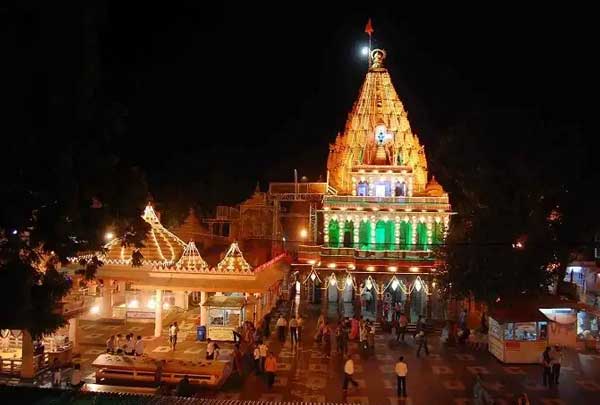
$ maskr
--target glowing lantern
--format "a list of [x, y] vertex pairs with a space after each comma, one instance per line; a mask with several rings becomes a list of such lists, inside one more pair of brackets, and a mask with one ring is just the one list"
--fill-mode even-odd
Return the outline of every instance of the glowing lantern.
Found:
[[415, 283], [414, 288], [418, 291], [416, 292], [420, 292], [420, 291], [422, 287], [421, 281], [418, 277], [415, 281]]
[[394, 279], [392, 282], [391, 286], [393, 291], [396, 291], [397, 287], [398, 289], [399, 284], [398, 280]]

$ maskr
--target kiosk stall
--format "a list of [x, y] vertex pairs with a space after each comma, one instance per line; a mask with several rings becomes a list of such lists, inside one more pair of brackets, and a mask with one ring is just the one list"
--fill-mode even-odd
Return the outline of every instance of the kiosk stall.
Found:
[[208, 316], [207, 329], [207, 337], [214, 340], [225, 341], [233, 341], [233, 331], [240, 326], [241, 326], [245, 319], [245, 314], [246, 298], [242, 296], [234, 296], [217, 295], [208, 297], [203, 306], [207, 307]]

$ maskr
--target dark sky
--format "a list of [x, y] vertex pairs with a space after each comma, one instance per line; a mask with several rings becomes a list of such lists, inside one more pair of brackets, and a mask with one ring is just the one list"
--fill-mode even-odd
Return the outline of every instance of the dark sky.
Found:
[[[325, 173], [328, 144], [342, 128], [366, 71], [366, 63], [358, 51], [368, 40], [363, 31], [367, 17], [373, 18], [375, 44], [388, 50], [388, 66], [398, 93], [404, 102], [414, 131], [420, 135], [428, 151], [436, 148], [437, 134], [474, 113], [501, 120], [538, 113], [553, 124], [582, 125], [593, 118], [595, 62], [594, 27], [590, 10], [457, 9], [412, 11], [402, 1], [385, 8], [336, 6], [280, 3], [274, 6], [252, 4], [206, 6], [205, 2], [90, 2], [76, 9], [54, 5], [41, 9], [26, 2], [19, 9], [2, 10], [3, 22], [7, 23], [8, 40], [16, 43], [12, 88], [19, 130], [42, 133], [49, 128], [57, 141], [62, 137], [59, 123], [76, 113], [63, 106], [46, 108], [56, 97], [70, 100], [73, 110], [79, 110], [82, 90], [88, 89], [96, 109], [109, 117], [120, 116], [121, 130], [107, 143], [124, 159], [145, 169], [153, 193], [164, 200], [177, 193], [200, 203], [232, 203], [242, 201], [260, 180], [263, 190], [269, 181], [292, 179], [294, 168], [311, 179]], [[489, 139], [493, 143], [517, 142], [524, 137], [517, 128], [499, 139]], [[35, 114], [47, 109], [47, 119], [40, 122]]]

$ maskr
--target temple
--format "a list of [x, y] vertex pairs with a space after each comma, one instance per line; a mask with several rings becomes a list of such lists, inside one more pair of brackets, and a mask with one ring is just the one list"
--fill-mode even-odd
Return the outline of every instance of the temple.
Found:
[[[387, 315], [385, 309], [397, 304], [404, 307], [412, 319], [420, 315], [431, 316], [435, 287], [436, 261], [432, 252], [443, 243], [451, 212], [448, 195], [434, 177], [429, 178], [425, 150], [411, 129], [407, 113], [393, 86], [389, 72], [385, 67], [386, 51], [379, 49], [371, 51], [370, 66], [363, 84], [346, 122], [344, 132], [336, 137], [335, 143], [331, 145], [327, 164], [329, 184], [320, 209], [321, 238], [313, 245], [299, 246], [297, 267], [313, 299], [334, 304], [331, 311], [342, 310], [348, 315], [353, 314], [358, 303], [363, 317], [375, 319]], [[318, 287], [322, 292], [322, 297], [318, 296]]]

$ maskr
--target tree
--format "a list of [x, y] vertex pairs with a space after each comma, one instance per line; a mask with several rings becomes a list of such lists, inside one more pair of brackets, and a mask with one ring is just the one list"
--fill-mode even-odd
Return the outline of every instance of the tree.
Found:
[[[496, 115], [493, 110], [489, 116], [469, 115], [443, 134], [433, 159], [435, 172], [443, 183], [448, 186], [457, 215], [453, 216], [446, 244], [438, 253], [444, 264], [441, 269], [443, 286], [447, 294], [460, 298], [471, 297], [489, 303], [521, 294], [547, 294], [550, 283], [563, 280], [566, 267], [576, 255], [588, 252], [593, 245], [593, 235], [600, 228], [595, 210], [598, 202], [598, 194], [592, 191], [597, 165], [588, 151], [585, 138], [577, 125], [548, 122], [535, 114], [505, 113]], [[577, 157], [566, 164], [566, 157]], [[462, 155], [464, 159], [452, 159]]]

